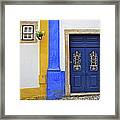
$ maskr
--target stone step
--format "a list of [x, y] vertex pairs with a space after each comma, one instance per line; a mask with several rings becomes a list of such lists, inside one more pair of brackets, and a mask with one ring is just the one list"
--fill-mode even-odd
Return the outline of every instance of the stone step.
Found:
[[62, 100], [99, 100], [100, 99], [100, 95], [86, 95], [82, 96], [78, 95], [79, 96], [67, 96], [62, 98]]

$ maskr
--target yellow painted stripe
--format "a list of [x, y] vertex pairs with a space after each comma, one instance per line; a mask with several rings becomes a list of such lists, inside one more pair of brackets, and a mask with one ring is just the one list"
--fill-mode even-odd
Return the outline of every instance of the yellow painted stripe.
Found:
[[24, 89], [20, 89], [20, 99], [23, 100], [29, 99], [33, 99], [37, 98], [38, 100], [38, 96], [40, 100], [41, 99], [42, 99], [44, 98], [40, 98], [39, 96], [40, 94], [40, 88], [22, 88]]
[[39, 41], [39, 48], [40, 52], [39, 50], [39, 56], [40, 70], [39, 80], [40, 86], [40, 95], [41, 97], [45, 97], [46, 99], [46, 77], [48, 65], [48, 20], [40, 20], [40, 31], [44, 31], [45, 33], [45, 34], [42, 39], [42, 40]]

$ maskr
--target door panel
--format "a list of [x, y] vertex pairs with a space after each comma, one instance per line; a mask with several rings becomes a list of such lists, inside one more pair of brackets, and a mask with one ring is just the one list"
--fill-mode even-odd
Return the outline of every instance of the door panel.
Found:
[[99, 90], [99, 78], [100, 80], [99, 75], [100, 71], [99, 70], [99, 57], [100, 59], [99, 54], [99, 48], [98, 47], [96, 48], [87, 48], [85, 49], [86, 53], [86, 70], [85, 74], [86, 78], [86, 92], [89, 91], [87, 92], [92, 92], [93, 91], [98, 92]]
[[100, 54], [98, 46], [97, 48], [92, 47], [94, 48], [85, 48], [86, 56], [86, 60], [85, 58], [86, 62], [86, 74], [88, 75], [95, 74], [99, 74], [99, 58], [100, 58], [99, 54]]
[[71, 92], [83, 91], [84, 89], [84, 85], [85, 87], [84, 83], [85, 79], [84, 81], [85, 77], [85, 49], [81, 48], [71, 48], [70, 53], [71, 53], [70, 58], [70, 70], [71, 76], [70, 74], [71, 78], [71, 82], [70, 80], [71, 84], [70, 82], [71, 86]]
[[71, 87], [71, 92], [74, 93], [83, 92], [85, 88], [84, 89], [85, 83], [85, 76], [80, 76], [82, 77], [78, 76], [74, 76], [74, 80], [73, 78], [74, 82], [72, 83], [74, 83]]
[[100, 91], [99, 88], [99, 75], [92, 75], [90, 76], [86, 76], [86, 90], [84, 91], [89, 92], [99, 92]]

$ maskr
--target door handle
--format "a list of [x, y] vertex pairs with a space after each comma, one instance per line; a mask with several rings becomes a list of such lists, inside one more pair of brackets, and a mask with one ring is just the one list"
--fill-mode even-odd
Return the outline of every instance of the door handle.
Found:
[[72, 61], [69, 62], [72, 64]]

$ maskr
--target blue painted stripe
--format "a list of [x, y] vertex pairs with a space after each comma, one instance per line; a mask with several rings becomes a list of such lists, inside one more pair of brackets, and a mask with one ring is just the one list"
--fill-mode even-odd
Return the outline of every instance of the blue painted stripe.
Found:
[[52, 70], [56, 69], [60, 70], [60, 57], [59, 50], [60, 52], [59, 42], [60, 44], [59, 39], [60, 39], [59, 32], [59, 20], [49, 20], [49, 62], [48, 69], [54, 69]]
[[65, 94], [65, 72], [61, 72], [60, 67], [60, 43], [59, 26], [59, 20], [49, 20], [49, 55], [48, 59], [49, 57], [47, 76], [47, 99], [51, 100], [52, 99], [58, 99], [62, 98]]

